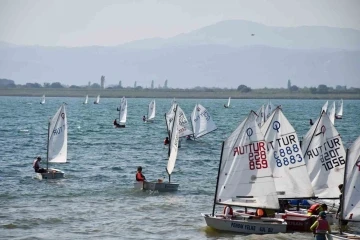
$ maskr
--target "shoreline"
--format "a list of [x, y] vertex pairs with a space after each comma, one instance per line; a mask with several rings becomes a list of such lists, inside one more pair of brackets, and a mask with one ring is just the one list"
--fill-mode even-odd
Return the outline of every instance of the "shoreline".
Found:
[[48, 97], [84, 97], [88, 94], [90, 98], [99, 95], [103, 98], [120, 98], [124, 96], [128, 98], [172, 98], [205, 99], [226, 99], [230, 97], [234, 99], [351, 99], [355, 100], [360, 99], [360, 93], [338, 93], [318, 94], [314, 94], [303, 92], [291, 92], [285, 89], [256, 89], [246, 94], [236, 90], [217, 90], [205, 91], [197, 90], [175, 89], [129, 89], [125, 88], [121, 89], [72, 89], [64, 88], [66, 89], [42, 88], [37, 89], [21, 88], [11, 88], [7, 89], [0, 89], [0, 96], [36, 97], [40, 97], [45, 94]]

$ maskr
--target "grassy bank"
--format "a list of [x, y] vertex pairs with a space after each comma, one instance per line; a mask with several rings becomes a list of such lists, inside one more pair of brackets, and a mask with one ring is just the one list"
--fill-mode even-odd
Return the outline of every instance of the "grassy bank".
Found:
[[241, 99], [342, 99], [360, 99], [360, 93], [340, 93], [318, 94], [314, 94], [303, 92], [293, 92], [283, 89], [256, 89], [248, 93], [244, 93], [234, 90], [201, 91], [197, 90], [163, 89], [72, 89], [66, 88], [62, 89], [50, 88], [38, 88], [40, 89], [32, 88], [12, 88], [8, 89], [0, 89], [0, 96], [34, 96], [39, 97], [44, 94], [48, 97], [83, 97], [88, 94], [90, 98], [98, 95], [104, 98], [119, 98], [123, 96], [130, 98], [194, 98], [217, 99], [225, 99], [229, 97]]

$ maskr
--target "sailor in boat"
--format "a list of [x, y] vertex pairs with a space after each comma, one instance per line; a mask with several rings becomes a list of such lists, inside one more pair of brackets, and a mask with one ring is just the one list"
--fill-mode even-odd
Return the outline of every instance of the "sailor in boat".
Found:
[[36, 173], [46, 173], [46, 170], [44, 168], [40, 168], [40, 164], [41, 158], [39, 155], [33, 162], [33, 167]]
[[321, 205], [317, 203], [318, 204], [313, 204], [308, 210], [307, 216], [308, 214], [308, 216], [317, 215], [321, 212], [324, 211], [324, 212], [328, 210], [327, 205], [328, 204], [321, 204]]
[[145, 121], [146, 123], [146, 119], [145, 114], [142, 119], [144, 123]]
[[310, 228], [311, 231], [313, 231], [316, 240], [325, 240], [327, 239], [326, 234], [328, 233], [326, 232], [331, 233], [331, 229], [329, 224], [327, 220], [326, 219], [326, 213], [323, 211], [319, 213], [319, 217], [317, 221], [315, 221], [313, 225]]
[[192, 139], [190, 135], [188, 135], [187, 137], [186, 135], [186, 140], [192, 140]]
[[136, 181], [141, 182], [147, 181], [146, 180], [146, 179], [144, 175], [142, 173], [142, 168], [140, 165], [137, 169], [136, 177]]
[[226, 219], [233, 219], [235, 217], [234, 212], [231, 206], [229, 205], [225, 205], [223, 210], [223, 214], [222, 217]]
[[[341, 214], [342, 204], [342, 194], [343, 184], [340, 184], [338, 187], [340, 191], [341, 194], [339, 196], [340, 201], [338, 210], [336, 214], [336, 217], [338, 220], [339, 216], [340, 212]], [[343, 229], [348, 223], [348, 221], [340, 219], [340, 222], [339, 222], [341, 226], [340, 226], [343, 231], [345, 229]]]
[[164, 145], [168, 145], [170, 142], [168, 137], [166, 137], [164, 141]]
[[115, 127], [121, 127], [121, 125], [117, 123], [117, 120], [115, 119], [113, 124], [114, 124]]
[[313, 125], [314, 124], [312, 119], [310, 119], [310, 123], [309, 121], [310, 125]]
[[224, 106], [225, 108], [229, 108], [228, 107], [225, 103]]

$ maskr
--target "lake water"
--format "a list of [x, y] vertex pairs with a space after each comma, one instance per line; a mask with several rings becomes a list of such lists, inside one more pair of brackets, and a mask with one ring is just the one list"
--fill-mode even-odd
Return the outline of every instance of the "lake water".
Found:
[[[44, 105], [39, 104], [41, 98], [19, 97], [0, 97], [0, 156], [1, 160], [0, 177], [0, 239], [7, 239], [312, 239], [312, 233], [301, 233], [266, 235], [242, 235], [218, 232], [207, 227], [200, 213], [211, 213], [222, 141], [229, 135], [248, 114], [250, 110], [257, 110], [267, 100], [232, 100], [229, 110], [222, 107], [228, 100], [194, 99], [176, 99], [189, 118], [196, 103], [200, 103], [209, 110], [218, 126], [217, 130], [195, 141], [183, 141], [171, 180], [180, 183], [179, 191], [175, 193], [143, 192], [132, 190], [137, 166], [141, 165], [145, 176], [150, 180], [166, 177], [167, 151], [163, 144], [166, 133], [164, 114], [170, 107], [171, 99], [156, 99], [156, 116], [154, 124], [144, 124], [141, 117], [147, 113], [147, 106], [151, 99], [128, 99], [128, 118], [126, 128], [113, 129], [113, 120], [118, 117], [117, 107], [121, 99], [101, 99], [99, 105], [92, 104], [94, 97], [84, 106], [82, 98], [47, 98]], [[66, 179], [51, 181], [41, 181], [34, 179], [35, 174], [32, 168], [32, 160], [39, 154], [46, 160], [47, 119], [53, 116], [63, 101], [67, 103], [68, 129], [68, 164], [53, 166], [66, 172]], [[326, 100], [280, 100], [272, 99], [273, 104], [282, 106], [285, 115], [293, 125], [300, 137], [309, 130], [309, 118], [316, 120], [322, 107]], [[335, 125], [347, 147], [360, 135], [360, 100], [355, 100], [344, 101], [344, 119], [336, 121]], [[28, 130], [28, 133], [19, 130]]]

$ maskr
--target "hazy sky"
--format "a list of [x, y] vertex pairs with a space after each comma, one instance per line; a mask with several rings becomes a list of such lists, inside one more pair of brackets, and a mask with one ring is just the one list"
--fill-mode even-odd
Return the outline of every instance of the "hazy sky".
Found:
[[4, 41], [17, 44], [55, 46], [77, 46], [100, 45], [106, 46], [119, 44], [140, 39], [159, 37], [167, 38], [224, 20], [239, 19], [252, 21], [272, 26], [291, 26], [316, 25], [352, 28], [360, 30], [360, 0], [216, 0], [136, 0], [9, 0], [0, 0], [0, 41]]

